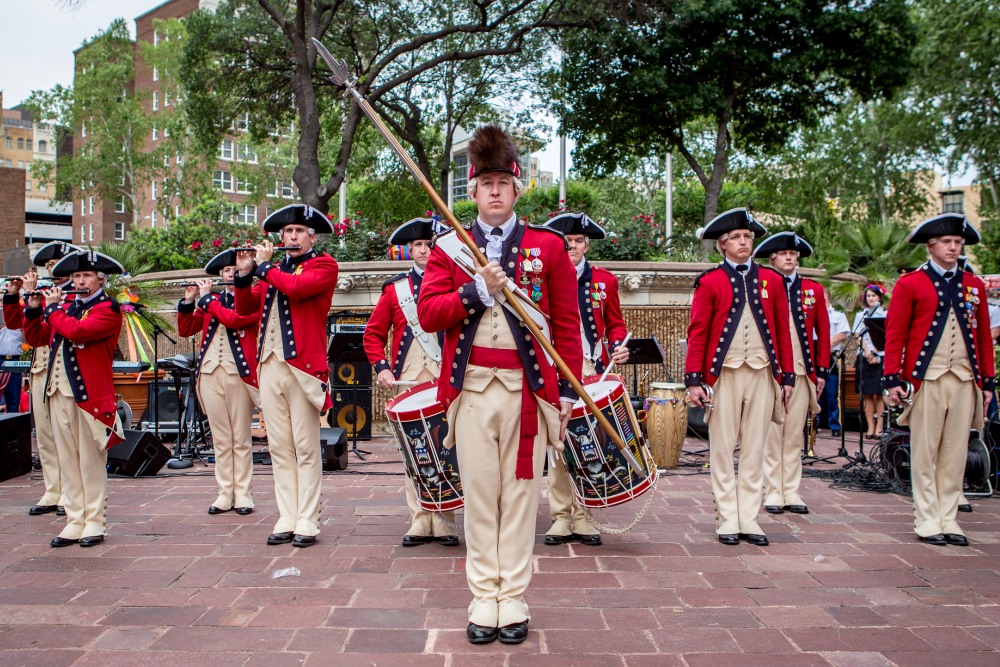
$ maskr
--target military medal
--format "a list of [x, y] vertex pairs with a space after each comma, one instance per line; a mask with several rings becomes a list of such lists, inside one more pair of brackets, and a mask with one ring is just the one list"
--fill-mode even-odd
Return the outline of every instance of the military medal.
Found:
[[764, 299], [768, 298], [768, 293], [766, 287], [767, 287], [767, 283], [766, 279], [761, 281], [762, 286], [761, 293], [761, 298]]

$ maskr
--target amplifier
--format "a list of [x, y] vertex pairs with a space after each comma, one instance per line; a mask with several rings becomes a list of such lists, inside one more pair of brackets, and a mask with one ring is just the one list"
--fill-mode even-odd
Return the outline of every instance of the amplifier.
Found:
[[0, 371], [8, 373], [23, 373], [30, 370], [31, 362], [30, 360], [7, 360], [0, 363]]
[[31, 413], [0, 414], [0, 482], [27, 474], [32, 471], [31, 456]]

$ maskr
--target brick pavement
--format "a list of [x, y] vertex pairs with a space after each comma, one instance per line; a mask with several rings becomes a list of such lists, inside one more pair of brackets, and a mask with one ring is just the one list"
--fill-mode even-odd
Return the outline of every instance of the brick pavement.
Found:
[[[407, 523], [398, 453], [385, 437], [364, 445], [375, 454], [365, 463], [352, 456], [348, 472], [325, 474], [320, 544], [309, 549], [264, 545], [276, 516], [270, 468], [255, 465], [253, 516], [205, 513], [215, 494], [210, 469], [198, 466], [177, 476], [164, 469], [155, 478], [110, 480], [110, 532], [105, 544], [91, 549], [47, 547], [61, 520], [52, 515], [30, 518], [25, 511], [40, 495], [40, 474], [0, 483], [0, 665], [323, 665], [506, 666], [559, 665], [641, 667], [716, 665], [731, 658], [739, 665], [997, 665], [1000, 640], [1000, 500], [974, 500], [975, 514], [960, 516], [972, 547], [934, 547], [916, 542], [911, 531], [912, 508], [908, 497], [832, 489], [825, 480], [806, 478], [803, 493], [813, 514], [761, 516], [771, 547], [725, 546], [716, 543], [709, 478], [697, 465], [664, 473], [640, 525], [624, 535], [606, 535], [604, 547], [542, 546], [541, 534], [549, 527], [544, 493], [540, 508], [534, 578], [528, 597], [533, 615], [529, 640], [520, 646], [471, 646], [465, 639], [464, 550], [431, 545], [405, 549], [398, 544]], [[603, 519], [624, 523], [633, 517], [642, 499], [608, 512]], [[832, 454], [837, 446], [821, 438], [817, 451]], [[274, 573], [290, 566], [301, 573], [275, 579]]]

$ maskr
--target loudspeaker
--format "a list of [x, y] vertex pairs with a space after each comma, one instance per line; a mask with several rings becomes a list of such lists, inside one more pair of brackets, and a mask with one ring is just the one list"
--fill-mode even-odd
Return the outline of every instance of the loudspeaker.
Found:
[[170, 457], [171, 453], [151, 431], [125, 430], [125, 442], [112, 447], [108, 451], [107, 468], [109, 473], [133, 477], [154, 475], [160, 470]]
[[345, 388], [357, 385], [360, 387], [371, 387], [372, 383], [372, 365], [366, 362], [342, 362], [338, 361], [330, 364], [330, 382], [332, 386], [337, 387]]
[[320, 440], [322, 456], [322, 470], [330, 471], [347, 470], [348, 464], [347, 431], [343, 428], [320, 428]]
[[329, 423], [345, 430], [348, 438], [356, 437], [363, 440], [370, 440], [372, 426], [371, 421], [372, 391], [371, 387], [352, 387], [334, 386], [332, 391], [333, 407]]
[[31, 458], [31, 413], [0, 414], [0, 482], [27, 474], [32, 471]]

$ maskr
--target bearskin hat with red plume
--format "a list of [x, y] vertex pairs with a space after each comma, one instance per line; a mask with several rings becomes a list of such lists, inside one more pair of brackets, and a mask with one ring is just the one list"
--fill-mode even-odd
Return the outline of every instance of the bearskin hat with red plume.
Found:
[[519, 151], [509, 133], [500, 126], [495, 124], [478, 127], [470, 141], [468, 149], [470, 163], [469, 174], [469, 179], [475, 178], [483, 173], [492, 172], [502, 172], [510, 174], [516, 178], [520, 178], [519, 157]]

